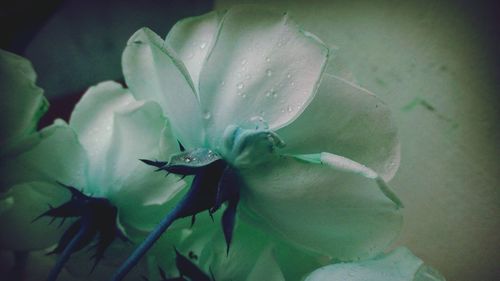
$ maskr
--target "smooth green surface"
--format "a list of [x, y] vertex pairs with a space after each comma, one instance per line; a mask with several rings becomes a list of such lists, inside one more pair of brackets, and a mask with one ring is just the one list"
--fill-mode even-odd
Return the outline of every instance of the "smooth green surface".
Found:
[[0, 105], [0, 156], [5, 153], [11, 146], [16, 144], [19, 140], [28, 136], [34, 132], [38, 121], [48, 108], [48, 103], [43, 94], [43, 90], [36, 85], [36, 74], [31, 63], [24, 58], [12, 53], [0, 49], [0, 96], [1, 100]]
[[[354, 79], [362, 86], [374, 92], [388, 104], [394, 115], [400, 134], [402, 149], [401, 167], [391, 184], [404, 203], [405, 224], [399, 243], [409, 247], [424, 261], [440, 271], [447, 279], [459, 281], [498, 279], [500, 254], [498, 250], [500, 222], [499, 166], [498, 85], [498, 50], [493, 49], [497, 36], [491, 32], [494, 22], [488, 22], [487, 8], [480, 3], [465, 5], [451, 1], [437, 3], [433, 1], [298, 1], [273, 1], [272, 5], [289, 11], [298, 23], [321, 38], [328, 45], [335, 45], [339, 48], [329, 70], [349, 79]], [[249, 2], [269, 5], [269, 1], [216, 1], [216, 8], [224, 8], [236, 3]]]
[[412, 254], [408, 249], [402, 247], [396, 249], [386, 255], [382, 255], [371, 260], [362, 261], [357, 263], [343, 263], [326, 266], [316, 270], [307, 277], [304, 281], [424, 281], [445, 281], [442, 277], [434, 272], [427, 266], [423, 265], [422, 260]]

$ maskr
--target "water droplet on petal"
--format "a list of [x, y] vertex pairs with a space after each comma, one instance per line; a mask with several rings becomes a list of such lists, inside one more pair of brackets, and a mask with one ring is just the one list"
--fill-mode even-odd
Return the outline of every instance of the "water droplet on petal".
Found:
[[268, 56], [267, 58], [266, 56], [265, 61], [269, 63], [271, 60]]
[[287, 75], [288, 80], [289, 79], [290, 79], [292, 75], [289, 73]]
[[221, 83], [221, 86], [225, 86], [225, 81], [221, 81], [220, 85]]
[[202, 49], [206, 48], [207, 44], [206, 42], [202, 42], [200, 46], [200, 49]]
[[247, 80], [251, 79], [251, 75], [250, 74], [246, 74], [245, 77], [246, 81]]
[[236, 86], [238, 90], [239, 89], [240, 90], [244, 88], [244, 83], [243, 82], [239, 82]]
[[272, 97], [273, 95], [273, 98], [277, 98], [278, 96], [278, 94], [277, 93], [273, 93]]
[[287, 110], [288, 112], [292, 112], [293, 110], [292, 106], [289, 105], [287, 108]]
[[267, 69], [266, 71], [266, 75], [269, 77], [272, 76], [272, 70], [271, 69]]
[[269, 91], [266, 91], [265, 95], [267, 96], [265, 97], [270, 97], [271, 96], [273, 92], [271, 90], [267, 90]]
[[207, 120], [211, 118], [211, 113], [208, 111], [207, 110], [204, 114], [203, 118], [204, 116], [204, 120], [205, 118]]
[[248, 62], [246, 61], [248, 60], [244, 59], [241, 61], [241, 65], [244, 65]]
[[244, 92], [241, 96], [242, 98], [246, 98], [247, 96]]

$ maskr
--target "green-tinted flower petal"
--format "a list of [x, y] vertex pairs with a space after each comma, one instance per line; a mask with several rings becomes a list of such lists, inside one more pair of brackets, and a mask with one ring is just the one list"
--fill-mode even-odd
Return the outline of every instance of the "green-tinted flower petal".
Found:
[[[102, 177], [106, 177], [111, 181], [110, 192], [117, 192], [123, 184], [137, 176], [142, 177], [147, 174], [150, 175], [151, 169], [138, 159], [159, 159], [168, 158], [171, 153], [175, 153], [179, 151], [178, 144], [176, 140], [170, 132], [168, 137], [162, 134], [165, 133], [166, 119], [163, 117], [161, 109], [156, 103], [150, 102], [135, 102], [123, 108], [117, 108], [113, 115], [113, 118], [110, 129], [111, 133], [110, 141], [110, 145], [105, 147], [103, 161], [96, 164], [101, 171]], [[169, 153], [165, 155], [160, 155], [160, 146], [164, 148], [169, 147]]]
[[79, 140], [87, 152], [89, 161], [89, 174], [91, 175], [93, 183], [101, 183], [109, 178], [102, 170], [107, 160], [107, 151], [113, 146], [117, 144], [111, 144], [111, 139], [113, 131], [114, 112], [126, 108], [136, 106], [137, 103], [125, 88], [118, 83], [109, 81], [110, 82], [104, 82], [90, 88], [83, 96], [76, 106], [71, 116], [69, 124], [76, 131]]
[[148, 166], [143, 163], [138, 159], [164, 159], [180, 150], [177, 141], [174, 137], [159, 105], [150, 101], [135, 101], [128, 91], [122, 88], [119, 84], [112, 82], [104, 82], [90, 89], [78, 104], [71, 118], [71, 124], [79, 134], [79, 138], [84, 145], [93, 162], [88, 176], [86, 192], [95, 196], [107, 197], [118, 208], [121, 220], [125, 225], [134, 227], [141, 230], [149, 230], [158, 223], [170, 206], [163, 206], [165, 202], [171, 199], [185, 186], [185, 182], [175, 175], [166, 178], [162, 173], [156, 173]]
[[0, 200], [13, 200], [12, 207], [0, 215], [0, 245], [2, 249], [18, 250], [19, 251], [42, 249], [54, 245], [66, 227], [57, 228], [61, 220], [56, 220], [52, 226], [46, 226], [52, 218], [44, 217], [33, 222], [34, 219], [49, 209], [49, 205], [56, 206], [66, 201], [70, 196], [66, 189], [61, 188], [55, 183], [51, 183], [39, 181], [32, 182], [15, 185], [6, 192], [2, 194]]
[[33, 132], [40, 117], [44, 114], [48, 107], [48, 103], [43, 94], [43, 90], [35, 85], [36, 74], [30, 62], [23, 58], [12, 53], [0, 50], [0, 93], [2, 100], [0, 104], [0, 147], [3, 149], [17, 139]]
[[375, 255], [384, 250], [399, 232], [402, 221], [401, 214], [398, 210], [398, 199], [383, 185], [378, 185], [382, 182], [373, 171], [347, 159], [323, 153], [306, 161], [287, 156], [283, 156], [254, 168], [240, 171], [248, 187], [242, 190], [242, 205], [246, 207], [256, 223], [265, 222], [268, 229], [275, 230], [290, 241], [340, 260], [351, 260]]
[[422, 261], [411, 253], [408, 249], [401, 247], [386, 255], [383, 255], [371, 260], [368, 260], [355, 263], [343, 263], [330, 265], [319, 269], [310, 274], [305, 281], [424, 281], [442, 281], [446, 280], [435, 271], [424, 265]]
[[199, 76], [203, 65], [216, 39], [219, 29], [220, 22], [224, 13], [217, 11], [215, 11], [201, 16], [184, 19], [176, 23], [172, 28], [168, 34], [165, 41], [177, 54], [183, 62], [191, 77], [194, 85], [197, 89], [199, 82]]
[[31, 137], [29, 141], [34, 143], [30, 149], [16, 155], [4, 157], [2, 162], [0, 162], [0, 186], [7, 188], [17, 183], [32, 181], [45, 181], [51, 183], [58, 181], [67, 185], [78, 187], [84, 187], [87, 164], [88, 164], [85, 151], [79, 142], [75, 133], [69, 126], [59, 119], [56, 123], [42, 130]]
[[324, 66], [328, 56], [328, 49], [315, 37], [301, 30], [285, 15], [249, 6], [251, 7], [237, 7], [228, 11], [223, 18], [217, 40], [202, 69], [200, 77], [199, 93], [210, 143], [218, 142], [227, 125], [235, 124], [244, 128], [254, 127], [253, 122], [258, 119], [265, 119], [271, 129], [276, 129], [289, 123], [299, 115], [314, 96]]
[[375, 96], [362, 88], [340, 79], [329, 75], [325, 75], [315, 98], [299, 118], [289, 125], [277, 131], [288, 145], [282, 150], [286, 153], [298, 154], [303, 153], [313, 153], [319, 151], [328, 151], [354, 160], [375, 170], [386, 180], [392, 178], [399, 165], [399, 145], [395, 125], [391, 119], [388, 107]]
[[[224, 280], [245, 281], [253, 274], [256, 278], [259, 274], [264, 274], [266, 269], [262, 265], [267, 265], [270, 272], [280, 272], [279, 268], [271, 254], [272, 240], [268, 234], [243, 222], [239, 222], [234, 231], [234, 239], [228, 254], [227, 251], [227, 246], [222, 232], [219, 225], [213, 223], [205, 217], [205, 214], [199, 214], [201, 220], [196, 222], [192, 231], [187, 236], [180, 246], [179, 250], [186, 253], [191, 252], [197, 257], [195, 261], [202, 270], [206, 272], [212, 271], [216, 280]], [[263, 280], [274, 280], [265, 277]], [[273, 264], [269, 263], [271, 257]]]
[[149, 29], [143, 28], [135, 33], [129, 40], [126, 48], [123, 54], [122, 61], [124, 76], [127, 84], [131, 90], [133, 95], [138, 99], [153, 100], [159, 103], [172, 123], [172, 127], [176, 136], [186, 148], [199, 147], [203, 144], [203, 130], [201, 126], [201, 115], [195, 89], [191, 79], [182, 62], [176, 57], [175, 52], [167, 47], [162, 39]]
[[259, 281], [263, 280], [274, 281], [285, 281], [283, 274], [280, 269], [279, 265], [277, 263], [272, 250], [272, 247], [268, 247], [262, 252], [252, 270], [247, 277], [246, 281]]
[[175, 175], [165, 177], [164, 173], [155, 172], [149, 167], [143, 164], [145, 167], [138, 167], [131, 172], [131, 176], [127, 178], [119, 190], [109, 195], [110, 200], [118, 207], [120, 220], [124, 223], [126, 227], [130, 226], [138, 230], [145, 231], [151, 231], [160, 221], [175, 205], [180, 199], [186, 186], [186, 182]]

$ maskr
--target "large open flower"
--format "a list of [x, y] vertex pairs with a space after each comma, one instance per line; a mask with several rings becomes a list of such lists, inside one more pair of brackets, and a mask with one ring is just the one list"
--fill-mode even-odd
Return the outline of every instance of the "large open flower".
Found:
[[174, 26], [165, 41], [148, 29], [142, 29], [132, 36], [123, 54], [123, 68], [126, 82], [135, 98], [157, 101], [170, 120], [175, 136], [187, 150], [165, 162], [146, 161], [169, 172], [195, 176], [191, 190], [204, 195], [191, 198], [198, 206], [179, 212], [185, 216], [204, 210], [215, 211], [225, 200], [228, 204], [222, 219], [227, 242], [230, 243], [236, 205], [239, 201], [240, 217], [278, 234], [296, 244], [341, 260], [350, 260], [373, 255], [384, 249], [397, 235], [401, 223], [400, 202], [384, 183], [394, 175], [399, 163], [399, 151], [395, 128], [390, 119], [387, 107], [377, 98], [365, 90], [335, 77], [322, 74], [329, 56], [328, 48], [313, 35], [298, 28], [288, 16], [252, 7], [238, 7], [222, 13], [216, 12], [182, 21]]

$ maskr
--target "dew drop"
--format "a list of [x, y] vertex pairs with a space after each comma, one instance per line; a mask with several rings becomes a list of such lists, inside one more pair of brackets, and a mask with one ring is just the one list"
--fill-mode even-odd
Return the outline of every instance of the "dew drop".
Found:
[[293, 110], [292, 106], [289, 105], [287, 108], [287, 110], [288, 112], [292, 112]]
[[247, 80], [251, 79], [251, 75], [250, 74], [246, 74], [245, 77], [246, 81]]
[[288, 80], [289, 79], [291, 78], [291, 74], [289, 72], [287, 75]]
[[265, 60], [268, 64], [271, 60], [269, 57], [266, 57]]
[[271, 69], [267, 69], [266, 71], [266, 75], [269, 77], [272, 76], [272, 72]]
[[202, 49], [206, 48], [207, 44], [206, 42], [202, 42], [200, 46], [200, 49]]
[[187, 157], [183, 160], [187, 163], [189, 163], [193, 160], [191, 158]]
[[240, 82], [236, 85], [237, 89], [242, 90], [244, 87], [244, 83], [242, 82]]
[[211, 118], [211, 114], [208, 110], [207, 112], [205, 112], [203, 116], [205, 118], [203, 119], [209, 120]]
[[295, 86], [295, 82], [292, 81], [290, 84], [292, 87]]
[[277, 98], [278, 96], [278, 94], [277, 93], [273, 93], [272, 97], [273, 95], [273, 98]]
[[285, 113], [285, 109], [281, 109], [281, 112], [284, 113]]
[[244, 92], [241, 96], [242, 98], [246, 98], [247, 96]]
[[225, 81], [221, 81], [220, 84], [221, 86], [225, 86]]
[[247, 64], [247, 60], [245, 59], [244, 59], [241, 61], [241, 65], [246, 65]]
[[267, 96], [265, 97], [270, 97], [271, 96], [273, 92], [271, 90], [267, 90], [269, 91], [266, 91], [265, 95]]

